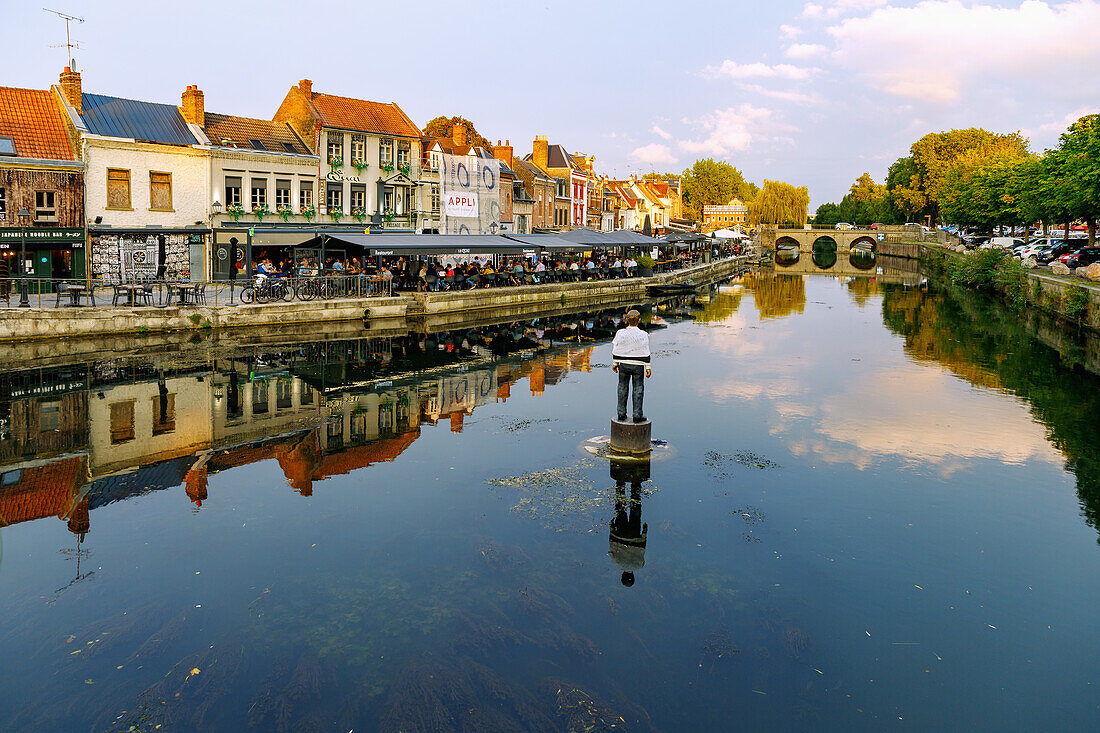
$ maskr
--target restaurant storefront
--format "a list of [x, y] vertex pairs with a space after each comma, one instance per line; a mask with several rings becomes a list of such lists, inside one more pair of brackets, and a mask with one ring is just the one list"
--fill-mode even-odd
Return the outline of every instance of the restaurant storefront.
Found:
[[20, 274], [19, 258], [21, 252], [25, 250], [26, 256], [22, 272], [26, 277], [44, 279], [84, 279], [86, 275], [85, 240], [84, 229], [78, 228], [0, 227], [0, 278], [18, 278]]

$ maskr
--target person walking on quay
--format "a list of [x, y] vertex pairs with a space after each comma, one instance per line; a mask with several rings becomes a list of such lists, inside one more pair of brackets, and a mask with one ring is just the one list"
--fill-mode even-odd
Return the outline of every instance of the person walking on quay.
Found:
[[645, 418], [643, 413], [644, 379], [651, 376], [649, 335], [639, 328], [640, 312], [632, 309], [625, 314], [626, 327], [617, 331], [612, 344], [613, 358], [612, 371], [618, 374], [617, 406], [617, 419], [621, 422], [626, 421], [627, 405], [627, 396], [632, 382], [632, 418], [635, 423], [643, 422]]

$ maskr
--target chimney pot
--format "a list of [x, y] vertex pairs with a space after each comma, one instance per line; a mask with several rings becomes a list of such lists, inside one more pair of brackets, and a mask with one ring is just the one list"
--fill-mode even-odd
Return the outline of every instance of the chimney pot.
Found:
[[66, 102], [76, 110], [77, 114], [82, 114], [82, 86], [80, 72], [74, 72], [67, 66], [61, 74], [59, 79], [59, 83], [62, 94]]
[[309, 79], [303, 79], [299, 81], [299, 88], [303, 93], [307, 95], [311, 95], [312, 91], [312, 81]]
[[201, 127], [205, 127], [204, 98], [204, 94], [195, 83], [187, 87], [182, 96], [182, 101], [181, 105], [183, 117], [188, 123], [195, 124]]

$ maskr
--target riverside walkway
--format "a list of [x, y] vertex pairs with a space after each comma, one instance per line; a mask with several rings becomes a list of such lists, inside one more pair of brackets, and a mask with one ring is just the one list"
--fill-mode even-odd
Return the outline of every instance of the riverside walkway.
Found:
[[752, 257], [744, 255], [720, 259], [649, 277], [526, 285], [485, 289], [417, 293], [407, 292], [385, 297], [352, 297], [323, 300], [234, 305], [228, 303], [175, 305], [160, 308], [117, 306], [106, 308], [12, 308], [0, 310], [0, 340], [12, 341], [100, 335], [146, 334], [158, 332], [326, 323], [394, 318], [446, 317], [450, 314], [518, 310], [528, 307], [558, 304], [563, 307], [630, 298], [644, 298], [648, 286], [681, 283], [689, 279], [702, 282], [730, 276], [746, 265]]

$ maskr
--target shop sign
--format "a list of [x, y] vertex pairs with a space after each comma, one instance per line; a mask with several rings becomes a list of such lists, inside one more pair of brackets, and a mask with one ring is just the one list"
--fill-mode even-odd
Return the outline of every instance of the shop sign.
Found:
[[0, 242], [5, 243], [20, 242], [25, 235], [25, 240], [28, 244], [41, 242], [52, 243], [59, 243], [84, 244], [84, 230], [79, 228], [30, 228], [10, 227], [8, 228], [0, 228]]
[[189, 244], [203, 244], [203, 234], [188, 234], [188, 240]]
[[326, 181], [337, 182], [346, 181], [354, 183], [362, 182], [360, 176], [346, 176], [339, 172], [331, 171], [326, 176]]

